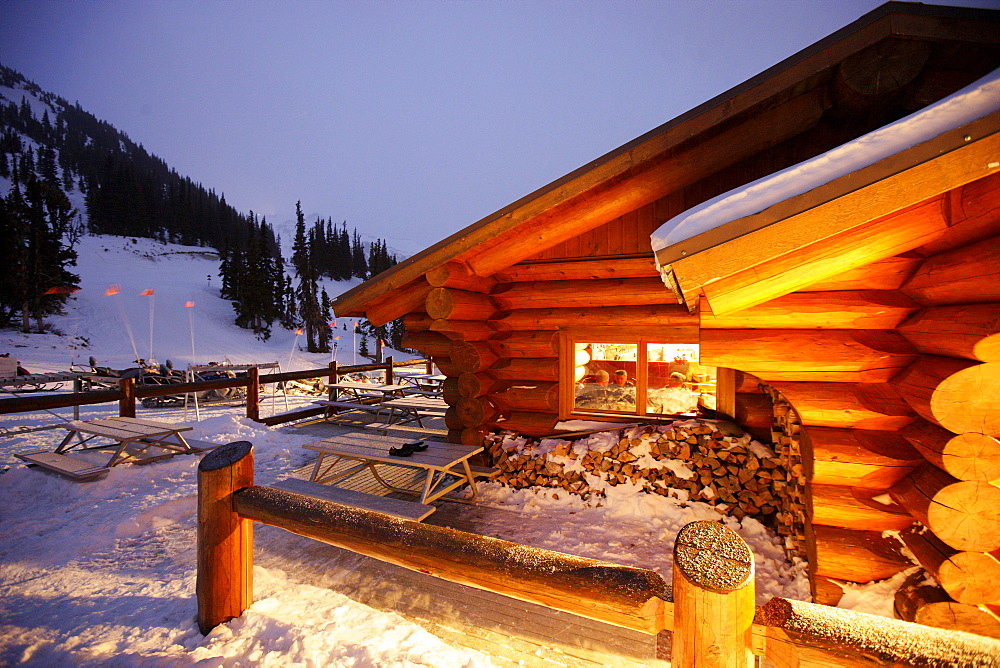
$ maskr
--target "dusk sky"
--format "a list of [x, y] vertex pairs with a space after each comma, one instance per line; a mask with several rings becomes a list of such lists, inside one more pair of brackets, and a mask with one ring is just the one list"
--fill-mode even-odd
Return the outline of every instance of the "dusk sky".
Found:
[[[749, 78], [880, 6], [880, 0], [542, 1], [277, 2], [0, 0], [0, 62], [117, 127], [180, 173], [222, 194], [237, 210], [265, 215], [286, 236], [299, 199], [310, 222], [318, 216], [346, 222], [408, 254], [418, 251]], [[943, 4], [997, 8], [997, 0], [965, 0]]]

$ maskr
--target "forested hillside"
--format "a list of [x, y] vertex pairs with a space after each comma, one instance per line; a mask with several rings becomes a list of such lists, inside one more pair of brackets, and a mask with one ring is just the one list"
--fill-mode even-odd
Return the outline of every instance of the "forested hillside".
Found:
[[[396, 263], [383, 240], [363, 244], [356, 228], [349, 235], [346, 222], [318, 219], [307, 229], [300, 205], [296, 204], [297, 228], [290, 268], [272, 226], [263, 217], [239, 212], [211, 189], [182, 176], [116, 128], [57, 95], [44, 91], [15, 71], [0, 64], [0, 232], [5, 243], [0, 258], [10, 270], [0, 281], [0, 326], [16, 324], [27, 332], [33, 319], [41, 330], [43, 316], [57, 312], [76, 285], [71, 269], [75, 256], [74, 239], [84, 232], [153, 238], [161, 241], [215, 248], [221, 255], [222, 296], [233, 301], [236, 323], [267, 339], [274, 322], [288, 328], [304, 327], [310, 350], [327, 351], [330, 342], [328, 297], [320, 286], [320, 279], [344, 280], [369, 277]], [[400, 326], [370, 332], [396, 344], [403, 334]]]

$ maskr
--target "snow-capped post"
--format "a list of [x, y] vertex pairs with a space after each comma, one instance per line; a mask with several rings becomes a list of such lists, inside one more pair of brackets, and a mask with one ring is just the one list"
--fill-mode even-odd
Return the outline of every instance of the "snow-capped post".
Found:
[[247, 369], [248, 384], [246, 402], [246, 417], [254, 421], [259, 421], [260, 416], [259, 409], [260, 394], [259, 391], [259, 368], [254, 366]]
[[337, 390], [333, 387], [338, 381], [339, 377], [338, 370], [338, 364], [335, 360], [329, 363], [328, 388], [328, 400], [333, 401], [335, 398], [335, 394]]
[[123, 378], [119, 380], [119, 388], [121, 395], [119, 402], [119, 417], [125, 417], [134, 418], [136, 414], [135, 403], [136, 399], [135, 392], [135, 378]]
[[236, 441], [217, 448], [203, 458], [198, 469], [197, 579], [196, 586], [199, 630], [206, 635], [217, 625], [239, 616], [252, 603], [253, 531], [252, 521], [240, 517], [234, 509], [233, 492], [253, 485], [254, 471], [254, 459], [252, 443], [245, 441]]
[[712, 666], [731, 668], [754, 666], [752, 631], [755, 612], [754, 557], [749, 547], [738, 534], [721, 523], [709, 521], [696, 521], [685, 526], [677, 535], [673, 553], [673, 580], [674, 620], [671, 664], [677, 668], [696, 666]]

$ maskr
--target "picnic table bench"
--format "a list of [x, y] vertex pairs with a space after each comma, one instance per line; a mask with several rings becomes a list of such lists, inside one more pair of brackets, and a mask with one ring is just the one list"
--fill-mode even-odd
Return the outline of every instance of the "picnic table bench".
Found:
[[343, 505], [384, 513], [404, 520], [421, 521], [434, 512], [436, 508], [430, 505], [357, 491], [294, 478], [289, 478], [273, 484], [274, 487], [302, 495], [334, 502]]
[[[426, 442], [427, 449], [404, 457], [389, 454], [391, 448], [401, 448], [413, 440], [357, 432], [353, 432], [303, 445], [305, 449], [316, 451], [319, 455], [312, 472], [309, 482], [320, 483], [335, 482], [367, 469], [378, 483], [391, 491], [420, 496], [420, 504], [425, 505], [446, 495], [462, 486], [468, 485], [471, 492], [471, 499], [446, 498], [462, 502], [473, 502], [477, 496], [475, 477], [488, 477], [496, 474], [497, 470], [472, 466], [468, 460], [484, 448], [441, 442]], [[389, 483], [379, 472], [379, 466], [405, 467], [422, 471], [424, 475], [422, 491], [401, 488]], [[337, 464], [344, 460], [355, 463], [351, 467], [337, 469]]]
[[[203, 452], [206, 448], [192, 446], [180, 432], [190, 431], [192, 427], [151, 420], [132, 418], [106, 418], [87, 421], [75, 420], [56, 426], [69, 431], [54, 452], [38, 451], [15, 454], [19, 459], [75, 479], [91, 478], [107, 471], [114, 466], [127, 460], [150, 461], [180, 453], [192, 453]], [[106, 463], [98, 463], [66, 453], [114, 449]], [[151, 446], [169, 451], [164, 455], [142, 458], [136, 456], [146, 452]], [[97, 443], [95, 439], [111, 440], [111, 445], [105, 442]], [[203, 444], [211, 447], [215, 444]]]

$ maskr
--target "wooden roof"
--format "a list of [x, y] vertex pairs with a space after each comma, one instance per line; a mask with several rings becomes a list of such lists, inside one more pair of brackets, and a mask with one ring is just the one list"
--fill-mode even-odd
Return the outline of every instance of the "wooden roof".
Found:
[[830, 104], [822, 90], [811, 87], [806, 82], [857, 53], [889, 37], [916, 40], [956, 40], [969, 43], [995, 44], [999, 41], [998, 12], [890, 1], [835, 33], [722, 94], [467, 227], [334, 299], [336, 316], [362, 316], [371, 302], [389, 297], [390, 292], [413, 287], [428, 272], [448, 263], [463, 265], [471, 274], [487, 277], [556, 244], [609, 221], [805, 131]]
[[656, 252], [666, 280], [693, 311], [704, 294], [715, 316], [728, 314], [780, 297], [836, 275], [913, 249], [940, 233], [947, 224], [936, 207], [927, 212], [913, 205], [927, 202], [955, 188], [1000, 171], [1000, 111], [983, 117], [876, 163], [778, 203], [757, 214], [743, 217]]

